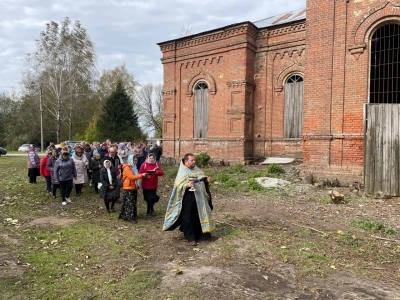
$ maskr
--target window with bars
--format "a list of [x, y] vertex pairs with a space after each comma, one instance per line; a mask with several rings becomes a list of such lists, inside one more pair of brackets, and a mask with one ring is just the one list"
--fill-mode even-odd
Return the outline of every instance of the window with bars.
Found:
[[399, 71], [400, 63], [400, 55], [399, 51], [400, 45], [400, 24], [396, 24], [392, 23], [381, 26], [375, 31], [371, 38], [370, 84], [370, 103], [379, 104], [400, 104], [400, 75]]
[[200, 81], [195, 85], [194, 90], [194, 138], [204, 138], [208, 136], [208, 100], [209, 88], [206, 82]]

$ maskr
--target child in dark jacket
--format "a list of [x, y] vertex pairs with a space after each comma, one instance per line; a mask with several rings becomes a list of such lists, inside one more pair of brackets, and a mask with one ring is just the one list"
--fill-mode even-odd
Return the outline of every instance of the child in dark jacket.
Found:
[[93, 183], [95, 193], [98, 193], [99, 191], [98, 184], [100, 181], [100, 170], [102, 167], [101, 157], [100, 153], [96, 153], [92, 159], [91, 160], [89, 166], [89, 168], [92, 172], [92, 185]]

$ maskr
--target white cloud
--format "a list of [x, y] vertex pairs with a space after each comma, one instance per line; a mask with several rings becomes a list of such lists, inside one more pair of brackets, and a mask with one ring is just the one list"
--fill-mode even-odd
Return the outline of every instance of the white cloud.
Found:
[[162, 54], [156, 43], [179, 38], [183, 27], [189, 27], [192, 34], [214, 29], [235, 23], [246, 21], [255, 21], [306, 6], [306, 0], [293, 1], [281, 0], [255, 1], [242, 1], [234, 0], [226, 1], [204, 0], [200, 2], [195, 0], [82, 0], [78, 1], [64, 0], [51, 1], [45, 0], [29, 0], [23, 1], [1, 0], [0, 37], [1, 48], [0, 53], [0, 93], [5, 87], [18, 86], [24, 66], [25, 55], [35, 50], [35, 39], [40, 38], [40, 32], [45, 30], [45, 25], [51, 21], [62, 22], [67, 15], [72, 21], [79, 20], [88, 33], [94, 43], [98, 58], [98, 70], [111, 69], [125, 62], [129, 71], [133, 73], [141, 84], [150, 83], [161, 83], [163, 76], [163, 67], [160, 61]]

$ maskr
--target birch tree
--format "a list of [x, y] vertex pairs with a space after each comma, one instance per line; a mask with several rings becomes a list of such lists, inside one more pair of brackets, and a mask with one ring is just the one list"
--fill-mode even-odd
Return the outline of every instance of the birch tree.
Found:
[[135, 95], [136, 101], [137, 110], [140, 121], [148, 131], [154, 132], [154, 137], [162, 137], [162, 84], [153, 84], [149, 83], [141, 87]]
[[93, 44], [86, 30], [82, 26], [80, 22], [76, 20], [73, 24], [68, 17], [60, 24], [53, 22], [46, 24], [46, 29], [40, 33], [40, 37], [36, 42], [36, 49], [33, 53], [27, 54], [26, 61], [27, 65], [27, 69], [24, 75], [23, 83], [27, 92], [33, 94], [41, 89], [43, 93], [42, 101], [45, 108], [55, 121], [56, 127], [56, 140], [60, 143], [63, 124], [67, 124], [70, 129], [69, 137], [71, 137], [71, 129], [73, 120], [82, 113], [82, 109], [77, 108], [77, 106], [87, 106], [83, 102], [87, 101], [93, 97], [93, 91], [94, 81], [97, 77], [96, 62], [96, 55]]

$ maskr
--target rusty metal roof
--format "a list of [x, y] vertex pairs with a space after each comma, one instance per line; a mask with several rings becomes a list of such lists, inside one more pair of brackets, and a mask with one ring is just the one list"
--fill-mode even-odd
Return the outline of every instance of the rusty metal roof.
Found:
[[281, 24], [287, 23], [300, 20], [306, 19], [306, 9], [304, 8], [285, 13], [280, 14], [275, 16], [252, 22], [256, 27], [261, 28], [268, 27]]

